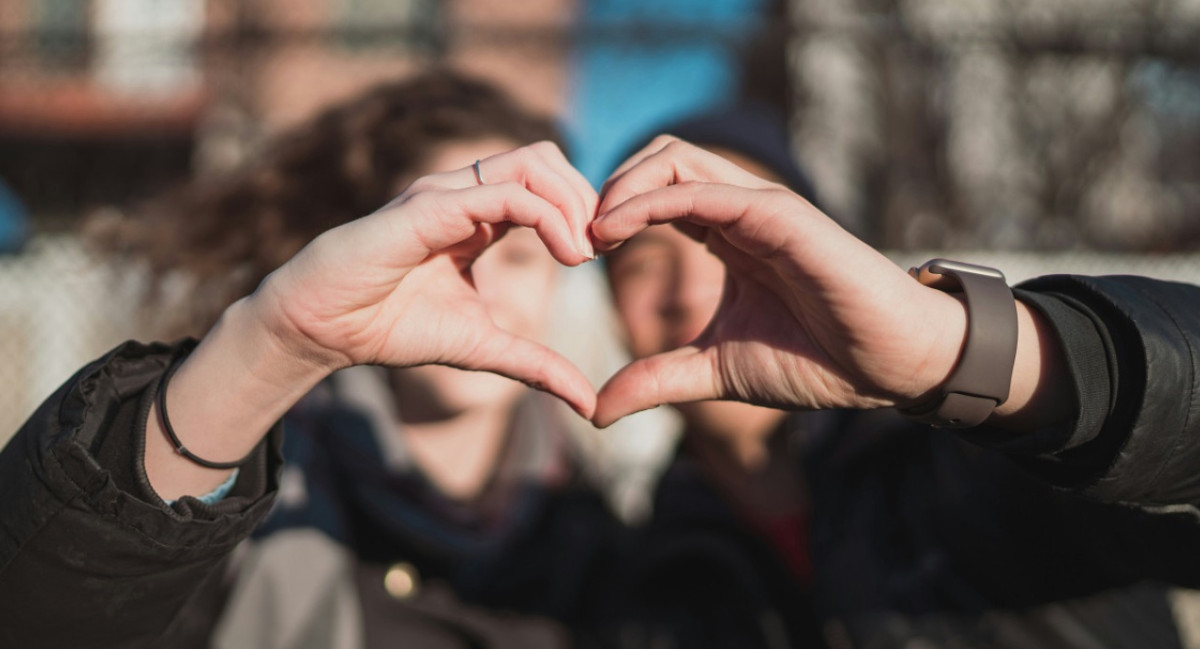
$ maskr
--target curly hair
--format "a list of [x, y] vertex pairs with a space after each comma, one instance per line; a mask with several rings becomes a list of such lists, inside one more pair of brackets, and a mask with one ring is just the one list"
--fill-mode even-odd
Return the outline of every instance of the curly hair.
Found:
[[[405, 80], [379, 85], [350, 100], [330, 108], [308, 123], [278, 135], [241, 169], [222, 178], [192, 181], [150, 201], [132, 216], [117, 223], [94, 223], [87, 235], [94, 249], [110, 258], [144, 263], [151, 275], [144, 305], [159, 322], [159, 335], [199, 335], [208, 329], [230, 303], [253, 291], [262, 280], [322, 232], [376, 210], [416, 176], [437, 147], [448, 143], [500, 137], [521, 145], [547, 139], [561, 144], [561, 138], [551, 118], [528, 112], [495, 86], [441, 68]], [[183, 280], [187, 299], [170, 299], [169, 284]]]

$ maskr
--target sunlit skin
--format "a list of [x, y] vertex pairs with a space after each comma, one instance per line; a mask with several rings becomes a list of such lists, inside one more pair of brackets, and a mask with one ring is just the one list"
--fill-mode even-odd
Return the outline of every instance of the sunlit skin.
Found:
[[[441, 365], [425, 365], [391, 371], [392, 386], [403, 427], [404, 443], [428, 477], [446, 494], [463, 500], [476, 496], [485, 485], [502, 449], [512, 411], [529, 389], [517, 381], [487, 372], [471, 372]], [[549, 318], [550, 299], [560, 267], [532, 229], [515, 228], [480, 255], [471, 268], [474, 284], [490, 318], [503, 330], [532, 340], [544, 339]], [[513, 149], [518, 143], [499, 138], [451, 143], [437, 147], [417, 176], [464, 167], [481, 158]]]
[[[803, 199], [705, 150], [663, 135], [620, 166], [600, 195], [554, 145], [545, 141], [483, 159], [485, 185], [479, 185], [470, 166], [419, 178], [387, 206], [321, 235], [264, 280], [255, 292], [230, 306], [173, 375], [166, 398], [174, 424], [192, 453], [217, 462], [245, 457], [288, 409], [328, 374], [355, 365], [403, 367], [438, 364], [505, 375], [548, 392], [600, 427], [657, 404], [732, 399], [790, 410], [907, 406], [934, 395], [954, 369], [967, 331], [967, 309], [961, 300], [915, 282], [891, 261], [840, 228]], [[498, 328], [470, 276], [473, 263], [511, 226], [531, 227], [558, 264], [576, 266], [635, 238], [651, 225], [672, 223], [699, 238], [726, 264], [727, 276], [719, 307], [697, 344], [636, 360], [618, 371], [598, 391], [571, 361], [540, 343]], [[997, 407], [989, 422], [1017, 432], [1059, 424], [1077, 408], [1056, 336], [1043, 318], [1018, 300], [1017, 353], [1007, 402]], [[228, 478], [230, 471], [199, 466], [176, 453], [163, 434], [156, 409], [150, 408], [143, 461], [150, 484], [163, 499], [206, 493]]]
[[[354, 365], [413, 367], [434, 364], [502, 374], [553, 393], [586, 419], [595, 414], [595, 389], [575, 366], [560, 355], [533, 340], [499, 328], [490, 299], [481, 295], [471, 275], [476, 261], [517, 226], [531, 228], [556, 264], [574, 266], [594, 257], [585, 231], [598, 203], [595, 191], [552, 143], [542, 142], [488, 157], [482, 147], [472, 146], [460, 168], [417, 178], [387, 206], [323, 234], [266, 279], [254, 293], [231, 305], [174, 374], [167, 399], [175, 426], [195, 454], [218, 461], [244, 457], [291, 406], [329, 373]], [[450, 495], [464, 497], [488, 477], [498, 447], [463, 431], [489, 431], [502, 441], [507, 419], [489, 418], [472, 409], [438, 422], [444, 435], [428, 434], [429, 446], [415, 440], [421, 424], [407, 426], [410, 446], [430, 477]], [[229, 470], [202, 467], [178, 455], [167, 442], [153, 407], [147, 421], [147, 446], [143, 460], [151, 486], [164, 499], [207, 493], [229, 477]], [[417, 447], [449, 449], [454, 446], [480, 451], [473, 455], [421, 451]], [[481, 187], [469, 165], [480, 157], [487, 183]], [[440, 464], [428, 458], [448, 456], [457, 460]], [[525, 286], [531, 296], [545, 291]]]
[[[557, 276], [557, 264], [531, 230], [516, 227], [484, 252], [472, 266], [472, 276], [479, 294], [496, 325], [509, 332], [533, 339], [543, 339], [548, 319], [549, 297]], [[434, 421], [477, 409], [509, 409], [526, 390], [520, 383], [491, 373], [470, 372], [439, 365], [427, 365], [393, 371], [403, 417], [416, 422]], [[450, 143], [437, 147], [416, 176], [469, 166], [478, 159], [515, 148], [519, 144], [502, 138]]]
[[[595, 420], [601, 427], [631, 412], [660, 404], [732, 399], [785, 409], [878, 408], [918, 403], [934, 394], [956, 365], [966, 331], [967, 310], [962, 299], [915, 283], [900, 268], [837, 226], [802, 198], [718, 155], [669, 136], [661, 136], [618, 166], [603, 187], [598, 217], [590, 224], [595, 249], [614, 254], [613, 275], [620, 275], [621, 249], [667, 222], [698, 239], [723, 263], [727, 274], [719, 305], [696, 343], [670, 349], [665, 337], [646, 336], [646, 323], [665, 324], [673, 303], [692, 289], [660, 290], [656, 298], [639, 295], [637, 282], [614, 281], [614, 290], [639, 356], [665, 346], [668, 350], [639, 358], [608, 380], [598, 393]], [[1074, 408], [1057, 339], [1036, 312], [1018, 300], [1016, 358], [1007, 401], [997, 407], [988, 423], [1016, 431], [1060, 423]], [[699, 416], [706, 405], [681, 408], [693, 433], [684, 437], [726, 494], [744, 510], [760, 501], [753, 494], [796, 493], [775, 476], [775, 467], [795, 467], [795, 462], [779, 462], [762, 442], [772, 426], [753, 424], [748, 410], [743, 423]], [[690, 259], [680, 251], [690, 243], [678, 237], [676, 259]], [[846, 259], [853, 259], [855, 273], [842, 272]], [[718, 434], [695, 434], [701, 425]], [[698, 326], [678, 327], [690, 333]]]
[[[725, 279], [725, 265], [702, 245], [669, 225], [650, 227], [608, 255], [607, 271], [615, 303], [632, 354], [638, 359], [681, 347], [696, 339], [709, 323], [719, 304]], [[674, 405], [685, 419], [688, 451], [699, 458], [712, 477], [726, 487], [727, 494], [749, 509], [768, 514], [780, 514], [797, 507], [798, 479], [792, 462], [769, 462], [773, 453], [781, 458], [786, 454], [778, 446], [787, 440], [769, 438], [786, 416], [786, 412], [733, 401], [704, 401]], [[713, 150], [746, 170], [777, 183], [779, 178], [759, 163], [729, 151]]]

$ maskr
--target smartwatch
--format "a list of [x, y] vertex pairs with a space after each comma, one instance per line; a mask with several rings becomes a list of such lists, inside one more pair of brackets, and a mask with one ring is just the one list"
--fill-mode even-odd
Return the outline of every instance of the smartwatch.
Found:
[[1015, 299], [1002, 273], [996, 269], [945, 259], [934, 259], [908, 272], [922, 284], [945, 292], [964, 293], [967, 308], [967, 335], [958, 362], [946, 382], [928, 399], [899, 411], [911, 419], [939, 427], [965, 428], [978, 425], [988, 418], [995, 408], [1007, 400], [1016, 356], [1017, 338], [1017, 319]]

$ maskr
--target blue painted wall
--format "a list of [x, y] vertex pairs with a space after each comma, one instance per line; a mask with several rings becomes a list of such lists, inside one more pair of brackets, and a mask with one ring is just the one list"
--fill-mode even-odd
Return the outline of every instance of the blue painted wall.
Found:
[[586, 0], [578, 30], [577, 55], [572, 74], [571, 120], [567, 127], [576, 164], [592, 183], [598, 186], [634, 144], [654, 128], [668, 121], [733, 101], [737, 91], [739, 46], [759, 28], [766, 0]]
[[22, 247], [28, 235], [29, 228], [28, 219], [23, 206], [2, 181], [0, 181], [0, 254], [16, 252]]

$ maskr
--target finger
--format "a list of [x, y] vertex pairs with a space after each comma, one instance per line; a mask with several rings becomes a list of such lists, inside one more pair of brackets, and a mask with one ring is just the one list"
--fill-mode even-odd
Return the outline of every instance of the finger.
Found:
[[[587, 235], [587, 227], [594, 215], [594, 206], [589, 207], [585, 197], [565, 172], [564, 168], [575, 171], [569, 164], [559, 164], [549, 158], [550, 149], [558, 150], [556, 146], [550, 143], [529, 146], [483, 160], [480, 164], [481, 171], [486, 169], [489, 184], [494, 171], [498, 169], [500, 180], [519, 182], [532, 192], [558, 207], [566, 217], [580, 254], [589, 259], [595, 256]], [[588, 185], [587, 193], [595, 193]]]
[[632, 197], [669, 185], [695, 181], [727, 184], [749, 188], [762, 189], [774, 186], [771, 182], [754, 175], [726, 159], [706, 150], [673, 137], [657, 151], [644, 156], [618, 176], [614, 177], [604, 188], [598, 208], [598, 214], [604, 214]]
[[665, 404], [717, 399], [721, 397], [713, 365], [709, 356], [696, 348], [688, 346], [635, 361], [623, 368], [607, 381], [597, 395], [595, 413], [592, 420], [596, 426], [603, 428], [630, 414]]
[[[425, 192], [412, 198], [405, 206], [415, 210], [416, 214], [406, 213], [405, 225], [411, 230], [412, 245], [424, 250], [424, 256], [450, 248], [478, 235], [480, 224], [510, 223], [531, 228], [535, 231], [553, 257], [564, 265], [577, 265], [588, 259], [578, 251], [567, 221], [559, 208], [514, 181], [449, 191]], [[482, 246], [480, 250], [495, 241], [495, 237]]]
[[[783, 189], [758, 190], [720, 184], [690, 182], [665, 187], [632, 197], [611, 211], [598, 217], [592, 224], [593, 239], [598, 249], [607, 250], [631, 238], [649, 226], [675, 222], [686, 222], [714, 230], [746, 252], [761, 257], [773, 256], [782, 248], [802, 239], [812, 219], [806, 217], [805, 209], [816, 211]], [[695, 228], [685, 228], [686, 233], [695, 238], [700, 234]]]
[[584, 211], [582, 220], [574, 224], [573, 230], [590, 253], [594, 256], [588, 232], [590, 223], [595, 216], [599, 201], [598, 194], [589, 181], [570, 162], [560, 148], [552, 142], [543, 141], [529, 147], [538, 152], [556, 172], [560, 174], [576, 191], [583, 201]]
[[659, 152], [669, 144], [680, 139], [668, 134], [662, 134], [657, 136], [648, 144], [627, 158], [610, 174], [601, 187], [600, 193], [602, 197], [612, 183], [649, 156]]
[[444, 253], [455, 261], [460, 270], [472, 266], [487, 248], [504, 237], [513, 226], [512, 222], [504, 222], [500, 223], [482, 223], [478, 224], [475, 234], [463, 241], [443, 250]]
[[[595, 255], [587, 236], [587, 227], [595, 213], [595, 204], [589, 204], [587, 196], [595, 193], [585, 181], [586, 193], [581, 194], [581, 189], [566, 172], [563, 165], [551, 160], [548, 152], [549, 148], [558, 149], [551, 142], [525, 147], [486, 158], [478, 162], [478, 179], [474, 165], [428, 177], [409, 187], [419, 189], [428, 184], [447, 189], [464, 189], [482, 185], [490, 185], [516, 182], [558, 208], [566, 218], [578, 253], [587, 260]], [[567, 163], [565, 167], [576, 173]]]
[[596, 397], [594, 388], [578, 368], [564, 357], [542, 345], [495, 328], [485, 336], [484, 341], [466, 358], [461, 361], [461, 368], [493, 372], [522, 382], [531, 387], [554, 395], [562, 400], [584, 418], [591, 419], [595, 411]]

